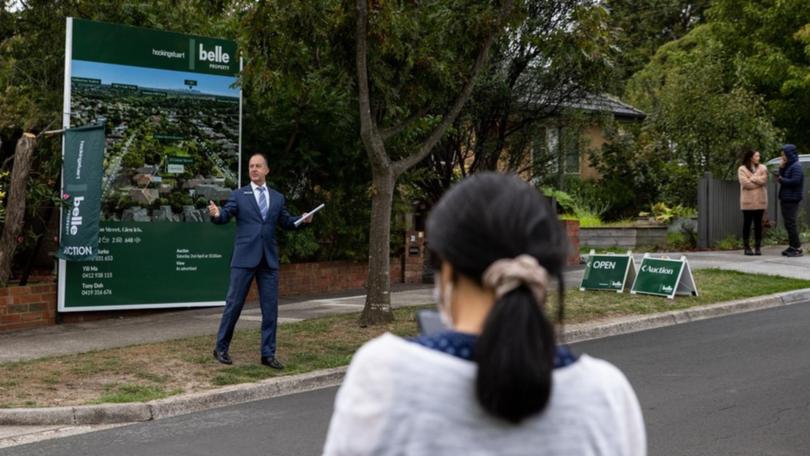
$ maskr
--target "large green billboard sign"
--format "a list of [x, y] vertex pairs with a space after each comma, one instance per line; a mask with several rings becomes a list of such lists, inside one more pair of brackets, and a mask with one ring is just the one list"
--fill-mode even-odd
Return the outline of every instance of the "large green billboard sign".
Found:
[[234, 225], [219, 226], [208, 223], [207, 200], [224, 201], [239, 183], [241, 120], [241, 93], [236, 84], [241, 64], [233, 41], [67, 18], [64, 128], [105, 123], [106, 144], [100, 188], [100, 218], [97, 256], [89, 261], [59, 261], [59, 311], [74, 311], [224, 305], [233, 238]]

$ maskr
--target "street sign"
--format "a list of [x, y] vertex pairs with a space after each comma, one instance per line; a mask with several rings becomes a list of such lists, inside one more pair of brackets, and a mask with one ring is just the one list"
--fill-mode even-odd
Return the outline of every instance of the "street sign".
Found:
[[615, 291], [620, 293], [631, 284], [636, 275], [636, 268], [631, 251], [624, 255], [608, 254], [596, 254], [594, 250], [590, 251], [584, 275], [580, 287], [580, 291], [591, 290], [602, 290]]
[[655, 258], [645, 254], [631, 290], [632, 294], [640, 293], [667, 297], [671, 299], [677, 294], [681, 295], [698, 296], [698, 291], [691, 270], [685, 255], [679, 259]]

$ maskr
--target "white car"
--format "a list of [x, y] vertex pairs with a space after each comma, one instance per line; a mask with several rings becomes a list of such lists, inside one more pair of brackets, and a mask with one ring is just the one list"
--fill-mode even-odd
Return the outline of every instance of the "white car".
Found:
[[[810, 154], [799, 154], [799, 160], [800, 164], [806, 176], [807, 176], [810, 169]], [[766, 162], [765, 165], [769, 171], [773, 172], [777, 171], [780, 164], [780, 157], [776, 157]]]

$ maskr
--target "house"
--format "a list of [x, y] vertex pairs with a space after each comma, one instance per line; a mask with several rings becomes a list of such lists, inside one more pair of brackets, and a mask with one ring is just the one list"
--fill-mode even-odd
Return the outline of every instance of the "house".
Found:
[[[569, 102], [562, 105], [565, 110], [574, 112], [576, 117], [559, 116], [551, 119], [538, 129], [536, 136], [540, 141], [535, 141], [532, 151], [532, 162], [540, 166], [548, 166], [548, 157], [562, 158], [564, 175], [575, 176], [587, 180], [598, 179], [600, 173], [590, 164], [590, 151], [599, 151], [606, 142], [606, 134], [601, 121], [607, 116], [621, 125], [623, 123], [641, 122], [646, 116], [644, 112], [608, 94], [588, 95], [579, 101]], [[552, 161], [555, 168], [559, 159]], [[559, 169], [554, 169], [552, 173], [559, 174]], [[576, 114], [584, 114], [581, 118]], [[539, 175], [549, 173], [533, 173]]]

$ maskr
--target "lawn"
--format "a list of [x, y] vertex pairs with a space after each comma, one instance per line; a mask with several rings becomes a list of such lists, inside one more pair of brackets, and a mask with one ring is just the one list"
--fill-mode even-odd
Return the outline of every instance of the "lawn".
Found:
[[[211, 354], [215, 336], [195, 337], [79, 354], [0, 364], [0, 407], [32, 407], [74, 405], [114, 402], [146, 401], [183, 393], [203, 391], [230, 384], [250, 382], [281, 375], [288, 375], [347, 365], [356, 349], [366, 341], [386, 331], [405, 336], [416, 335], [415, 308], [395, 309], [396, 321], [388, 325], [363, 328], [357, 324], [357, 314], [329, 317], [281, 325], [278, 337], [279, 357], [287, 367], [280, 372], [259, 365], [259, 330], [236, 331], [230, 352], [236, 364], [228, 366], [217, 363]], [[655, 313], [810, 287], [810, 281], [716, 270], [697, 270], [695, 275], [700, 297], [678, 297], [674, 300], [658, 297], [609, 292], [581, 292], [576, 289], [566, 291], [566, 323], [578, 323], [603, 320], [621, 316]]]

